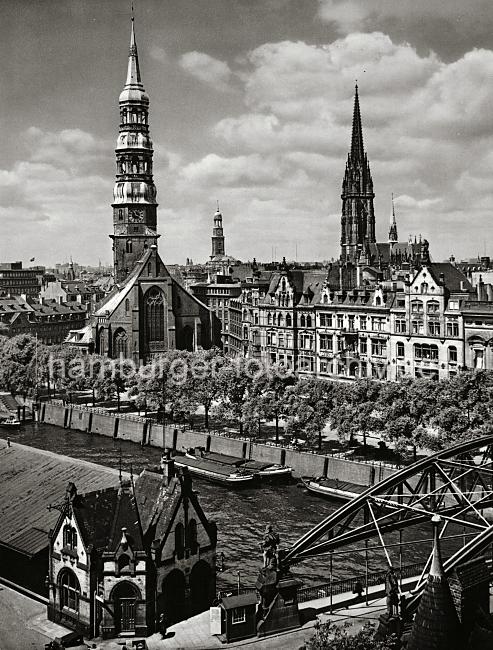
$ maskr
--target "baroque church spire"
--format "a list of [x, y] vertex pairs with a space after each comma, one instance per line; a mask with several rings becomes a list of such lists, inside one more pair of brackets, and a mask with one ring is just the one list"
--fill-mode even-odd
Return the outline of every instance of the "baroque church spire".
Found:
[[365, 249], [376, 241], [375, 234], [375, 221], [373, 199], [374, 199], [373, 184], [369, 165], [364, 147], [362, 123], [358, 88], [356, 84], [355, 89], [351, 142], [351, 148], [348, 155], [342, 187], [341, 246], [341, 261], [356, 263]]
[[149, 98], [142, 83], [135, 32], [135, 23], [132, 11], [130, 41], [126, 81], [119, 98], [120, 123], [116, 149], [116, 180], [114, 188], [113, 215], [113, 233], [114, 271], [116, 283], [123, 282], [148, 249], [157, 243], [157, 213], [156, 190], [153, 180], [153, 145], [149, 135], [148, 115], [149, 111]]

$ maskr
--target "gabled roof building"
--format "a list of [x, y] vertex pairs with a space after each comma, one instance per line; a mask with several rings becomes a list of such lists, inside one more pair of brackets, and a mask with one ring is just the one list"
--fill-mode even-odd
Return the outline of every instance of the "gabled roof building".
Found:
[[153, 632], [162, 613], [169, 624], [208, 608], [215, 594], [215, 562], [216, 528], [206, 517], [191, 486], [191, 479], [185, 474], [175, 475], [173, 460], [163, 458], [160, 470], [144, 470], [135, 480], [121, 479], [120, 486], [79, 494], [74, 483], [69, 483], [58, 520], [50, 534], [48, 618], [90, 636], [146, 636]]

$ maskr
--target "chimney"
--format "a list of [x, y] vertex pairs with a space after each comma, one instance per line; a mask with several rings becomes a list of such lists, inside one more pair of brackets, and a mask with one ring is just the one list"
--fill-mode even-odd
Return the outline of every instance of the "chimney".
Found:
[[488, 302], [493, 302], [493, 286], [489, 283], [485, 285], [486, 291], [486, 298]]
[[439, 277], [439, 281], [441, 285], [443, 285], [445, 284], [445, 280], [444, 273], [442, 272], [440, 272]]
[[160, 465], [163, 475], [163, 483], [167, 488], [175, 475], [175, 467], [174, 460], [171, 456], [171, 450], [166, 448], [165, 454], [161, 457], [161, 461]]

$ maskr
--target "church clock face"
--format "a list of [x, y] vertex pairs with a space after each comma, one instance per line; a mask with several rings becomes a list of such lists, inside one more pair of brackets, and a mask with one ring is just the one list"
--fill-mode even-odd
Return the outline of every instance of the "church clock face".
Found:
[[145, 210], [143, 209], [130, 209], [129, 212], [129, 220], [133, 222], [142, 223], [144, 220], [145, 214]]

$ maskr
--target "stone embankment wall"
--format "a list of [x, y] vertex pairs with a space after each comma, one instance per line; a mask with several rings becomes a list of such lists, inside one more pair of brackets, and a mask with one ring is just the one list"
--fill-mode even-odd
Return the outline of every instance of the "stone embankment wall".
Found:
[[156, 424], [136, 415], [110, 413], [101, 409], [53, 403], [43, 403], [41, 407], [40, 420], [53, 425], [129, 441], [140, 444], [146, 444], [163, 449], [167, 448], [180, 452], [190, 448], [202, 447], [206, 450], [264, 462], [269, 462], [289, 465], [293, 468], [295, 476], [329, 477], [364, 485], [373, 485], [398, 470], [388, 465], [360, 462], [338, 457], [300, 451], [275, 445], [261, 444], [248, 440], [233, 438], [222, 435], [180, 429]]

